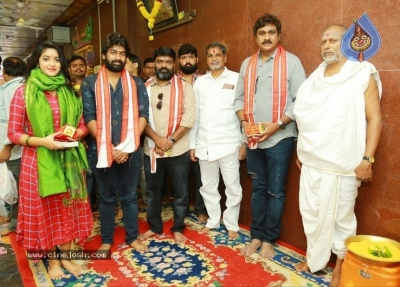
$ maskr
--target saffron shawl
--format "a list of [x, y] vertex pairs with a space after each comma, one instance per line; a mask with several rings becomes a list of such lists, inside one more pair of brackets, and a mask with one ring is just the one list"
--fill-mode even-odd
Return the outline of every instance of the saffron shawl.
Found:
[[[179, 127], [182, 118], [183, 110], [183, 89], [182, 80], [178, 76], [174, 75], [171, 80], [170, 103], [170, 107], [168, 123], [168, 128], [167, 137], [173, 134], [175, 130]], [[155, 143], [152, 139], [148, 138], [149, 151], [150, 155], [151, 169], [151, 173], [156, 173], [156, 159], [165, 156], [161, 156], [155, 153]], [[154, 79], [146, 81], [146, 85], [149, 99], [150, 106], [149, 111], [149, 124], [152, 129], [156, 132], [151, 104], [151, 84]]]
[[[273, 101], [272, 106], [272, 113], [273, 115], [272, 122], [275, 122], [283, 116], [286, 107], [288, 91], [287, 80], [288, 76], [287, 57], [287, 52], [280, 44], [276, 51], [273, 67], [272, 88]], [[244, 113], [246, 121], [250, 124], [255, 124], [254, 113], [254, 102], [256, 85], [258, 60], [260, 51], [257, 51], [250, 59], [244, 79]], [[249, 148], [253, 149], [257, 148], [257, 141], [251, 138], [247, 140]]]
[[[97, 137], [98, 159], [97, 168], [106, 168], [111, 166], [113, 162], [113, 147], [111, 139], [111, 100], [109, 84], [105, 66], [103, 66], [100, 70], [97, 77], [95, 89], [96, 99], [97, 125]], [[121, 143], [114, 149], [129, 153], [134, 152], [140, 145], [139, 122], [139, 116], [137, 90], [136, 84], [132, 77], [123, 68], [121, 76], [123, 95], [122, 120], [121, 131]]]

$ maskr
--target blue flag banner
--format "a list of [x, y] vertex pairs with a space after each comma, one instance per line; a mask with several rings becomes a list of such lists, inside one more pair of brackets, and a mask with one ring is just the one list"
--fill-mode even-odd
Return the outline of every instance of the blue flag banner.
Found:
[[341, 50], [344, 56], [350, 60], [362, 62], [371, 58], [378, 52], [381, 46], [381, 38], [379, 33], [374, 25], [366, 13], [364, 13], [358, 20], [354, 20], [352, 25], [347, 31], [344, 35], [341, 42]]

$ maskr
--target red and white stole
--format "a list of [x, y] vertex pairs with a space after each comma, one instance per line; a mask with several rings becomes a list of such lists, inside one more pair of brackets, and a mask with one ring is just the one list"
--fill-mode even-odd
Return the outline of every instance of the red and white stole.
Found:
[[[173, 134], [175, 130], [179, 127], [182, 118], [183, 110], [183, 89], [182, 80], [178, 76], [174, 75], [171, 80], [170, 103], [170, 108], [169, 113], [168, 124], [167, 137]], [[149, 151], [150, 155], [151, 167], [151, 173], [156, 173], [156, 159], [162, 157], [169, 156], [167, 155], [161, 156], [155, 153], [155, 142], [148, 137]], [[150, 107], [149, 110], [149, 124], [152, 129], [156, 132], [156, 128], [154, 123], [153, 112], [151, 104], [151, 83], [153, 83], [154, 79], [146, 81], [146, 85], [149, 98]]]
[[[272, 92], [273, 98], [272, 113], [273, 115], [272, 122], [275, 122], [283, 116], [287, 101], [287, 79], [288, 75], [287, 60], [287, 51], [280, 45], [279, 45], [274, 59]], [[254, 118], [254, 101], [256, 84], [259, 53], [259, 50], [250, 59], [244, 79], [244, 113], [246, 121], [251, 124], [256, 124]], [[257, 148], [257, 140], [248, 139], [248, 148], [253, 149]]]
[[[111, 105], [110, 88], [105, 66], [103, 66], [100, 70], [97, 77], [95, 87], [96, 102], [97, 122], [97, 135], [98, 161], [96, 167], [99, 168], [111, 167], [113, 160], [113, 148], [111, 138]], [[128, 153], [134, 152], [140, 145], [139, 122], [138, 100], [136, 83], [130, 75], [123, 68], [121, 76], [123, 95], [121, 134], [121, 142], [115, 149]]]

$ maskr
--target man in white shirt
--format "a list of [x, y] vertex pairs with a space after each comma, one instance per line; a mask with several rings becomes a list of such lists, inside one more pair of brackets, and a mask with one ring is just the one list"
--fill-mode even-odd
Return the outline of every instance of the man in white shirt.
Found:
[[[12, 172], [18, 186], [19, 179], [22, 148], [21, 146], [16, 146], [9, 141], [7, 137], [8, 122], [9, 116], [9, 108], [16, 89], [22, 84], [23, 77], [22, 77], [26, 69], [26, 63], [20, 59], [15, 57], [8, 57], [3, 62], [3, 74], [6, 82], [0, 89], [0, 163], [6, 162], [8, 169]], [[5, 235], [11, 232], [15, 232], [17, 224], [18, 208], [18, 203], [10, 204], [10, 216], [11, 220], [9, 225], [4, 229], [0, 231], [0, 235]]]
[[235, 240], [238, 236], [238, 221], [242, 196], [242, 189], [240, 184], [239, 161], [245, 158], [246, 149], [242, 142], [242, 137], [240, 129], [240, 124], [236, 115], [234, 103], [236, 85], [238, 78], [238, 73], [228, 70], [225, 66], [227, 59], [226, 47], [216, 41], [208, 45], [206, 51], [207, 63], [211, 71], [200, 78], [193, 84], [196, 97], [197, 119], [195, 127], [190, 132], [190, 154], [192, 162], [199, 160], [201, 172], [201, 179], [203, 186], [199, 189], [204, 200], [209, 217], [205, 227], [201, 228], [200, 233], [206, 233], [211, 229], [219, 228], [221, 215], [220, 201], [221, 197], [218, 190], [220, 171], [221, 171], [226, 188], [225, 192], [227, 197], [225, 210], [223, 216], [223, 221], [228, 231], [228, 240]]

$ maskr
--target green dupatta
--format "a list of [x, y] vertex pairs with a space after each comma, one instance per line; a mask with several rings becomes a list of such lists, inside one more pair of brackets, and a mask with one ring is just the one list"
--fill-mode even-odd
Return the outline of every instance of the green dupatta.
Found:
[[[52, 91], [56, 89], [60, 111], [61, 126], [68, 124], [72, 126], [77, 127], [81, 117], [83, 108], [81, 99], [74, 94], [73, 91], [66, 86], [64, 77], [62, 74], [52, 77], [45, 75], [39, 68], [35, 68], [31, 72], [26, 82], [25, 89], [25, 102], [27, 114], [35, 137], [45, 137], [55, 132], [53, 122], [53, 112], [43, 91]], [[79, 142], [78, 147], [68, 148], [61, 150], [50, 150], [44, 146], [37, 147], [37, 154], [38, 176], [39, 194], [43, 197], [60, 193], [69, 192], [72, 200], [87, 200], [87, 192], [85, 176], [88, 165], [84, 146]]]

